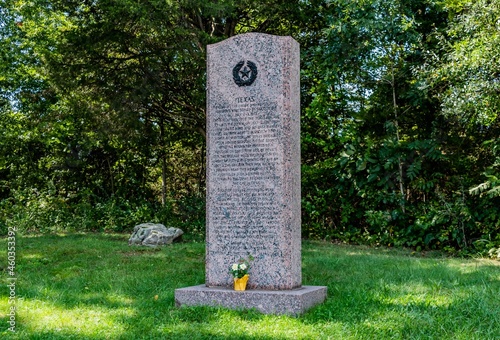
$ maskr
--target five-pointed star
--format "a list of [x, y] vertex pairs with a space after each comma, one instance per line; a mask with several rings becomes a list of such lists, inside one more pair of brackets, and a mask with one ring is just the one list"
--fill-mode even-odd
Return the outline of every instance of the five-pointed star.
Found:
[[251, 70], [246, 67], [248, 66], [245, 66], [242, 71], [241, 69], [240, 72], [243, 78], [249, 78], [249, 73], [250, 75]]

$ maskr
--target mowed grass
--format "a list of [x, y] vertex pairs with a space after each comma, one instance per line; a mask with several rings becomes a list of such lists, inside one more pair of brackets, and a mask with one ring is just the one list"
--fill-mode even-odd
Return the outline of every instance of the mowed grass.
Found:
[[321, 242], [303, 242], [303, 285], [328, 285], [328, 300], [299, 317], [263, 315], [255, 311], [233, 311], [220, 308], [176, 308], [174, 301], [174, 289], [204, 283], [204, 243], [180, 243], [160, 249], [146, 249], [127, 246], [127, 235], [83, 234], [17, 236], [16, 334], [8, 331], [7, 314], [9, 309], [7, 280], [6, 239], [0, 240], [2, 278], [0, 290], [0, 338], [5, 339], [308, 339], [500, 339], [500, 266], [498, 261], [482, 259], [455, 259], [426, 254], [414, 254], [409, 251], [338, 245]]

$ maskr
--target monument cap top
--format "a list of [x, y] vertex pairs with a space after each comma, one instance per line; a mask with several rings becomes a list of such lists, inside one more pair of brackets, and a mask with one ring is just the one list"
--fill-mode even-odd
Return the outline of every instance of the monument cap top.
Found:
[[270, 39], [287, 40], [289, 39], [293, 41], [298, 44], [298, 43], [293, 37], [289, 36], [281, 36], [272, 34], [256, 32], [248, 32], [246, 33], [238, 34], [213, 44], [207, 45], [207, 48], [213, 49], [225, 44], [231, 44], [235, 41], [251, 40], [253, 44], [254, 43], [258, 43], [260, 39]]

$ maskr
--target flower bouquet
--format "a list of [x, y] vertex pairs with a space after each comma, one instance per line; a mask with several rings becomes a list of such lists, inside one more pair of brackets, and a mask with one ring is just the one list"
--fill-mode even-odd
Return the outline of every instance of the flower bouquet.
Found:
[[241, 259], [236, 263], [232, 264], [230, 268], [230, 272], [234, 279], [234, 290], [240, 291], [244, 291], [246, 289], [246, 285], [249, 278], [249, 274], [248, 273], [250, 268], [250, 264], [249, 262], [253, 260], [253, 256], [249, 256], [248, 260]]

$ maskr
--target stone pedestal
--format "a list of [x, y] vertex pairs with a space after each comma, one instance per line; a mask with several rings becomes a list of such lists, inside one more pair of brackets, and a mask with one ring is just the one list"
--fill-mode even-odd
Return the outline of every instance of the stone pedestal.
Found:
[[[181, 305], [219, 305], [231, 308], [256, 308], [266, 313], [297, 314], [326, 298], [326, 287], [302, 287], [301, 272], [300, 145], [300, 84], [299, 45], [293, 38], [248, 32], [207, 47], [207, 226], [206, 249], [206, 281], [203, 289], [199, 286], [176, 290], [176, 304]], [[229, 274], [230, 265], [250, 255], [254, 257], [247, 286], [249, 290], [239, 295], [231, 291], [233, 279]], [[284, 307], [278, 307], [280, 300]]]
[[265, 314], [283, 314], [297, 316], [303, 313], [311, 307], [324, 301], [327, 293], [326, 287], [310, 286], [302, 286], [298, 288], [290, 290], [249, 290], [242, 292], [235, 291], [228, 288], [209, 288], [204, 285], [200, 285], [176, 290], [176, 302], [177, 306], [188, 305], [220, 306], [232, 309], [256, 309]]

